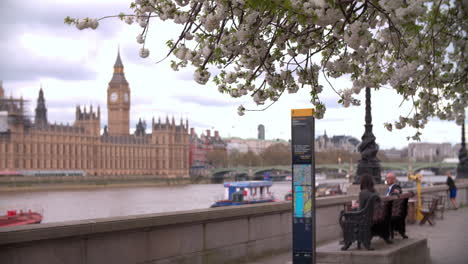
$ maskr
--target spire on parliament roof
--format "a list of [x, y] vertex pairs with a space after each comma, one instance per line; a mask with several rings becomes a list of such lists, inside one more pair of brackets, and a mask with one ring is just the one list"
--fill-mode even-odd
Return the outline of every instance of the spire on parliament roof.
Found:
[[4, 81], [0, 80], [0, 98], [3, 97], [4, 97], [4, 95], [3, 82]]
[[118, 67], [122, 67], [122, 68], [124, 67], [122, 61], [121, 62], [120, 52], [120, 48], [118, 48], [118, 53], [116, 61], [114, 65], [114, 68]]
[[36, 125], [41, 126], [45, 126], [48, 124], [47, 117], [47, 108], [45, 105], [44, 92], [43, 94], [42, 83], [40, 86], [39, 97], [38, 95], [37, 103], [35, 111], [35, 121]]
[[125, 77], [123, 69], [124, 68], [120, 55], [120, 49], [118, 49], [118, 52], [116, 61], [114, 65], [114, 72], [111, 80], [109, 84], [113, 84], [122, 85], [120, 84], [128, 85], [128, 83]]

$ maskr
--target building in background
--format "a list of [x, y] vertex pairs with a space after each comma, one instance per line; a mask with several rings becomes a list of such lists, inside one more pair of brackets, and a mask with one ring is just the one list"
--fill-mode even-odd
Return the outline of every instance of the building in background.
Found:
[[410, 143], [408, 147], [408, 157], [415, 161], [420, 161], [437, 162], [447, 158], [453, 158], [457, 157], [458, 151], [460, 149], [460, 145], [453, 145], [449, 143], [426, 143], [423, 142], [419, 143]]
[[190, 170], [190, 175], [204, 175], [209, 172], [207, 171], [214, 167], [225, 167], [227, 164], [227, 151], [226, 144], [220, 136], [218, 131], [214, 130], [214, 135], [211, 134], [211, 130], [207, 130], [199, 136], [196, 133], [194, 128], [191, 128], [189, 136], [190, 146], [189, 162]]
[[243, 139], [234, 137], [230, 138], [226, 138], [224, 139], [227, 144], [227, 148], [228, 152], [238, 151], [242, 153], [247, 153], [245, 152], [251, 151], [257, 155], [261, 154], [264, 150], [271, 146], [276, 144], [280, 144], [289, 145], [289, 142], [280, 139], [272, 140], [247, 139]]
[[[101, 135], [101, 115], [99, 105], [96, 109], [76, 106], [75, 120], [72, 125], [54, 124], [49, 123], [47, 116], [47, 110], [44, 92], [40, 89], [36, 107], [34, 124], [29, 119], [24, 112], [24, 99], [5, 98], [3, 88], [0, 84], [0, 152], [0, 170], [9, 171], [75, 171], [80, 170], [89, 175], [158, 175], [164, 177], [187, 177], [189, 170], [189, 146], [188, 121], [176, 125], [173, 117], [171, 123], [167, 117], [165, 123], [152, 121], [151, 132], [146, 133], [146, 125], [140, 119], [135, 134], [130, 134], [130, 109], [131, 105], [130, 88], [124, 74], [124, 68], [119, 53], [114, 66], [114, 72], [107, 90], [108, 124]], [[7, 120], [5, 124], [5, 115]]]
[[[0, 133], [4, 133], [8, 131], [8, 112], [6, 111], [0, 111]], [[0, 103], [1, 106], [3, 104], [1, 103]]]
[[258, 139], [261, 140], [265, 140], [265, 128], [263, 124], [260, 124], [258, 127]]
[[318, 152], [322, 151], [337, 150], [342, 150], [350, 152], [358, 152], [358, 147], [361, 141], [356, 138], [351, 136], [341, 135], [336, 136], [328, 137], [325, 130], [324, 135], [318, 136], [315, 141], [315, 150]]
[[388, 149], [383, 149], [379, 150], [379, 153], [382, 153], [388, 160], [389, 161], [396, 161], [394, 162], [403, 161], [407, 161], [408, 154], [408, 150], [405, 146], [405, 148], [399, 149], [394, 148]]
[[[4, 90], [2, 81], [0, 81], [0, 140], [8, 138], [10, 131], [10, 127], [19, 124], [23, 124], [27, 127], [31, 127], [31, 123], [24, 113], [24, 106], [25, 102], [22, 97], [19, 99], [11, 97], [7, 98]], [[0, 155], [2, 154], [2, 150], [5, 150], [0, 148]]]

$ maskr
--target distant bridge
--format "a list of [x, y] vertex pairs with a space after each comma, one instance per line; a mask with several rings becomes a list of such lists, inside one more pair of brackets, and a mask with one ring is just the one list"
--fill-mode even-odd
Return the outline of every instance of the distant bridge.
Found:
[[[278, 166], [268, 166], [246, 167], [240, 167], [218, 168], [212, 169], [210, 173], [211, 177], [217, 179], [231, 178], [234, 180], [240, 180], [250, 178], [261, 177], [267, 172], [271, 177], [291, 175], [292, 171], [290, 165], [280, 165]], [[456, 163], [428, 162], [418, 162], [412, 164], [412, 169], [414, 173], [423, 170], [430, 170], [437, 174], [441, 175], [445, 169], [455, 169], [457, 165]], [[322, 164], [316, 165], [316, 172], [338, 172], [347, 173], [351, 170], [354, 174], [357, 167], [357, 163], [352, 164], [346, 163], [340, 164]], [[407, 173], [408, 167], [408, 163], [394, 163], [382, 162], [381, 165], [382, 170], [391, 170], [402, 171], [403, 173]]]

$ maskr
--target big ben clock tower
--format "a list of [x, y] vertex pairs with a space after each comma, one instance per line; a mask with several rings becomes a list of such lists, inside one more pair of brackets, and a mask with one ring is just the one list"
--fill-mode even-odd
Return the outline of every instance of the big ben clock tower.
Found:
[[120, 52], [118, 52], [117, 58], [114, 67], [114, 72], [111, 80], [108, 87], [107, 92], [108, 123], [108, 131], [109, 135], [114, 136], [124, 136], [129, 135], [129, 127], [130, 121], [129, 117], [130, 111], [130, 92], [129, 85], [125, 77], [123, 69], [124, 69], [120, 56]]

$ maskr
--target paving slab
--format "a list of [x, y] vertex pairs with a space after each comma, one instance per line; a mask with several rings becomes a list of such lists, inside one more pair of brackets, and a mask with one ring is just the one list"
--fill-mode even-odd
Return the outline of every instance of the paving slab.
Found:
[[[428, 247], [430, 252], [431, 264], [461, 264], [468, 263], [468, 207], [464, 207], [457, 210], [450, 210], [445, 212], [444, 219], [436, 219], [434, 227], [427, 224], [421, 226], [417, 224], [413, 225], [407, 225], [407, 233], [410, 238], [427, 238]], [[291, 258], [292, 254], [289, 250], [289, 252], [279, 252], [279, 254], [271, 255], [260, 259], [243, 262], [246, 264], [292, 264]], [[373, 245], [377, 245], [378, 238], [373, 238]], [[395, 243], [399, 243], [400, 239], [397, 234]], [[351, 248], [356, 247], [353, 244]], [[336, 246], [339, 247], [335, 241]]]
[[317, 247], [316, 263], [339, 264], [363, 264], [367, 263], [378, 264], [402, 264], [425, 263], [428, 261], [429, 257], [427, 243], [427, 238], [395, 239], [394, 243], [389, 245], [387, 244], [381, 239], [375, 238], [372, 242], [372, 246], [375, 250], [358, 249], [356, 245], [352, 246], [347, 251], [342, 251], [338, 241], [334, 241]]

